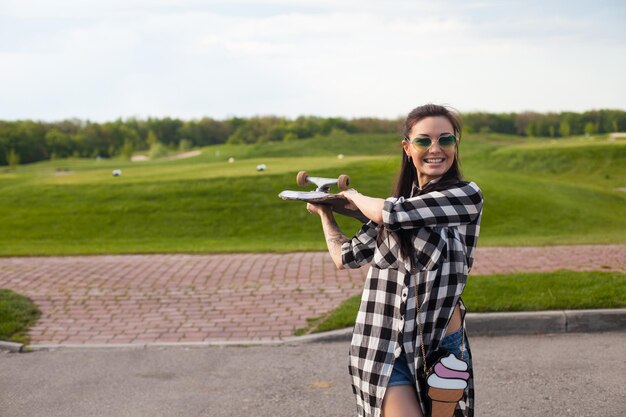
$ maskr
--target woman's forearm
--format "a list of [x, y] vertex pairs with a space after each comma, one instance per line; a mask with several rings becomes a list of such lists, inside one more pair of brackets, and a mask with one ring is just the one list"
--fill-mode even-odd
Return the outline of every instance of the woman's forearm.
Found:
[[350, 241], [341, 231], [333, 216], [332, 212], [325, 212], [320, 215], [321, 217], [322, 225], [329, 253], [335, 264], [338, 269], [344, 269], [342, 259], [342, 248], [343, 243]]
[[377, 224], [382, 224], [383, 220], [382, 215], [383, 208], [385, 200], [380, 198], [369, 197], [362, 194], [353, 189], [341, 193], [357, 206], [358, 209], [368, 218]]

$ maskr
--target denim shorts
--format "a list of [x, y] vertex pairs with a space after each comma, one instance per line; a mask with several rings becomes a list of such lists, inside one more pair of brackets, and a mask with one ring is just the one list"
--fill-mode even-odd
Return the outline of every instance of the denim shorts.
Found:
[[[446, 336], [442, 339], [440, 343], [440, 347], [444, 348], [450, 352], [454, 354], [469, 365], [469, 355], [467, 351], [463, 352], [461, 350], [463, 346], [463, 339], [464, 333], [462, 327], [460, 329]], [[468, 342], [466, 337], [465, 342], [465, 348], [467, 349]]]
[[[409, 369], [403, 349], [401, 356], [395, 359], [391, 376], [387, 386], [410, 385], [414, 385], [415, 383], [414, 379]], [[463, 333], [463, 329], [462, 328], [446, 336], [440, 341], [440, 347], [442, 347], [454, 354], [461, 360], [461, 353]], [[462, 360], [469, 364], [469, 356], [467, 351], [464, 352]]]
[[415, 385], [414, 379], [408, 367], [407, 361], [403, 350], [400, 356], [396, 358], [393, 367], [392, 373], [388, 382], [387, 387], [405, 385]]

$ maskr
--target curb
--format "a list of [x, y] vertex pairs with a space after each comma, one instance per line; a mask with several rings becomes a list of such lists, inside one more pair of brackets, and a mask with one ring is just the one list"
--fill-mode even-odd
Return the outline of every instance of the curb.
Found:
[[[467, 313], [466, 318], [467, 329], [470, 336], [500, 336], [567, 333], [585, 333], [619, 331], [626, 331], [626, 309], [603, 309], [599, 310], [566, 310], [527, 312], [489, 313]], [[228, 340], [218, 341], [170, 343], [112, 344], [43, 344], [29, 345], [28, 349], [33, 351], [55, 349], [96, 349], [127, 348], [140, 349], [151, 348], [184, 347], [188, 348], [199, 347], [273, 346], [320, 342], [349, 341], [352, 336], [352, 327], [302, 336], [293, 336], [282, 338], [247, 340]], [[23, 346], [15, 343], [0, 342], [0, 350], [4, 344], [21, 346], [19, 351], [23, 351]]]
[[295, 345], [304, 343], [342, 341], [350, 340], [352, 333], [352, 327], [321, 333], [313, 334], [302, 336], [291, 336], [283, 338], [275, 338], [248, 340], [222, 340], [198, 342], [172, 342], [109, 344], [37, 344], [28, 346], [29, 351], [35, 351], [57, 349], [109, 349], [114, 348], [137, 349], [156, 348], [179, 347], [187, 348], [208, 347], [233, 347], [266, 346]]
[[7, 351], [15, 353], [19, 353], [24, 351], [24, 345], [20, 343], [11, 342], [5, 341], [0, 341], [0, 351]]
[[[566, 310], [527, 312], [486, 313], [467, 313], [466, 318], [467, 333], [471, 336], [502, 336], [571, 333], [589, 333], [619, 331], [626, 331], [626, 309], [600, 309], [596, 310]], [[351, 340], [352, 327], [344, 329], [305, 336], [310, 338], [305, 341], [322, 341]]]
[[472, 335], [483, 336], [512, 335], [546, 334], [553, 333], [572, 333], [622, 331], [626, 331], [626, 309], [600, 309], [598, 310], [568, 310], [504, 313], [468, 313], [466, 317], [468, 333]]

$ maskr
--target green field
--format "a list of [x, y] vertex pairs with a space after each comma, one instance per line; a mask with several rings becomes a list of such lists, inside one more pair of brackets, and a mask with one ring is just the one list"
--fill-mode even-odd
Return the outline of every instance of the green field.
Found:
[[[325, 250], [319, 220], [306, 212], [304, 204], [282, 201], [276, 196], [283, 189], [297, 189], [294, 176], [301, 168], [320, 176], [350, 175], [354, 187], [368, 195], [387, 197], [399, 166], [401, 147], [396, 135], [345, 135], [258, 145], [226, 145], [203, 148], [200, 156], [186, 159], [133, 162], [118, 160], [59, 160], [21, 166], [13, 173], [5, 167], [0, 171], [0, 255], [59, 255], [113, 253], [196, 253]], [[609, 141], [605, 135], [592, 138], [578, 137], [554, 140], [490, 134], [465, 136], [460, 148], [462, 168], [467, 179], [477, 182], [483, 190], [485, 201], [480, 245], [540, 245], [626, 242], [626, 192], [619, 189], [626, 187], [626, 140]], [[341, 218], [339, 222], [346, 234], [353, 234], [360, 226], [353, 219]], [[268, 166], [267, 172], [257, 172], [255, 168], [260, 162]], [[122, 169], [122, 177], [111, 176], [112, 169]], [[227, 162], [229, 157], [236, 158], [233, 164]]]

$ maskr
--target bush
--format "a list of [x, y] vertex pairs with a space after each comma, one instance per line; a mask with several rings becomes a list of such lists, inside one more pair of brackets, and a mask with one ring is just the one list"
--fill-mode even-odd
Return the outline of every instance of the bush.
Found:
[[121, 150], [121, 154], [125, 159], [129, 160], [131, 159], [134, 152], [134, 147], [132, 143], [130, 141], [126, 140]]
[[162, 158], [168, 155], [169, 151], [166, 146], [158, 142], [157, 142], [150, 146], [149, 157], [151, 159], [155, 159]]
[[291, 132], [287, 133], [286, 133], [283, 138], [283, 141], [287, 143], [298, 139], [298, 137], [295, 133]]
[[184, 139], [180, 141], [179, 145], [179, 149], [182, 153], [183, 152], [190, 150], [192, 148], [192, 144], [190, 140]]

